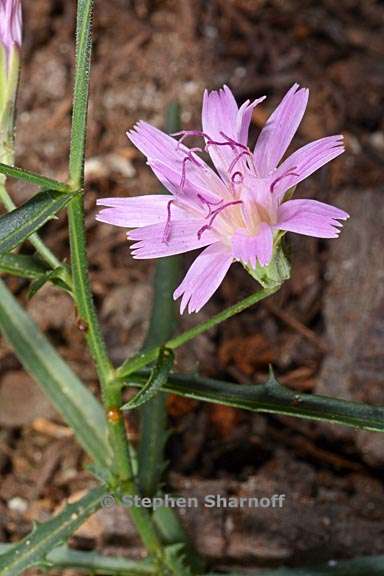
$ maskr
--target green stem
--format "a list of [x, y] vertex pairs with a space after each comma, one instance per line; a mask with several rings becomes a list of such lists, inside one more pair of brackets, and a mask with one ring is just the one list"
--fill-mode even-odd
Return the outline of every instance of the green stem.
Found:
[[[96, 365], [96, 369], [101, 383], [103, 399], [107, 410], [117, 409], [120, 404], [114, 404], [115, 398], [111, 399], [108, 390], [108, 384], [113, 378], [113, 369], [109, 360], [97, 317], [89, 280], [86, 241], [84, 204], [84, 194], [77, 194], [70, 203], [68, 209], [71, 261], [74, 290], [74, 297], [78, 308], [79, 320], [85, 333], [87, 342]], [[76, 62], [69, 167], [69, 179], [73, 189], [82, 190], [84, 182], [84, 162], [90, 68], [91, 48], [91, 27], [93, 0], [79, 0], [77, 10]]]
[[[176, 349], [203, 333], [233, 316], [275, 293], [281, 286], [276, 286], [272, 288], [260, 290], [232, 306], [225, 309], [205, 322], [201, 323], [187, 331], [172, 339], [168, 340], [165, 344], [166, 348]], [[159, 347], [157, 346], [126, 361], [119, 367], [116, 373], [119, 379], [123, 379], [134, 372], [146, 366], [157, 358], [159, 351]]]
[[[167, 383], [161, 388], [165, 391], [198, 400], [222, 404], [256, 412], [262, 412], [293, 416], [313, 420], [326, 421], [371, 431], [384, 432], [384, 407], [376, 406], [318, 395], [297, 392], [278, 383], [272, 375], [264, 385], [241, 385], [192, 375], [170, 374]], [[139, 373], [130, 376], [129, 386], [139, 387], [143, 386], [147, 379], [149, 371], [144, 370]]]
[[[79, 315], [85, 331], [87, 343], [94, 359], [101, 386], [103, 402], [107, 413], [109, 435], [114, 454], [114, 471], [117, 476], [119, 485], [127, 494], [134, 495], [138, 492], [134, 482], [129, 448], [126, 436], [123, 416], [120, 408], [122, 404], [121, 390], [113, 386], [114, 371], [107, 354], [96, 312], [89, 282], [84, 211], [84, 202], [83, 193], [75, 196], [69, 206], [68, 212], [72, 271], [74, 287], [74, 295]], [[82, 191], [84, 183], [84, 163], [91, 54], [91, 26], [93, 6], [93, 0], [79, 0], [77, 10], [76, 61], [69, 169], [69, 181], [72, 189]], [[138, 531], [149, 553], [158, 559], [162, 558], [163, 553], [160, 542], [147, 510], [140, 508], [132, 508], [131, 515]]]
[[[85, 333], [86, 339], [90, 349], [102, 387], [103, 398], [107, 402], [107, 390], [109, 381], [113, 378], [113, 369], [110, 363], [105, 346], [98, 321], [89, 282], [86, 247], [86, 241], [84, 217], [84, 200], [82, 195], [75, 196], [69, 206], [68, 211], [70, 242], [71, 262], [74, 292], [74, 296], [77, 306], [79, 317], [79, 321]], [[108, 409], [115, 407], [109, 401]]]
[[84, 182], [84, 165], [86, 138], [88, 104], [89, 90], [90, 69], [92, 46], [92, 38], [91, 31], [93, 8], [94, 0], [78, 0], [77, 5], [76, 40], [76, 65], [75, 74], [71, 132], [70, 156], [69, 163], [69, 179], [71, 187], [75, 190], [82, 189]]

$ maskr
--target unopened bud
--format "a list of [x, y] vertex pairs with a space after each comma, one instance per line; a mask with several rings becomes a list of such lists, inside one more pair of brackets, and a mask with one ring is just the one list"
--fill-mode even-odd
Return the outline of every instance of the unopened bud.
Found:
[[7, 149], [12, 148], [14, 124], [14, 109], [18, 83], [20, 63], [20, 52], [22, 37], [22, 21], [21, 0], [0, 0], [0, 160], [3, 162], [9, 162]]
[[19, 49], [21, 47], [22, 35], [22, 21], [21, 0], [0, 0], [0, 41], [9, 56], [10, 53], [16, 45]]

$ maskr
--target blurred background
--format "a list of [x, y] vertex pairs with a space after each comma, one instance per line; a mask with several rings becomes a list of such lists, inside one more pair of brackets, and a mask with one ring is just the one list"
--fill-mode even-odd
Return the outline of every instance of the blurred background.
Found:
[[[199, 128], [202, 90], [229, 84], [239, 102], [267, 95], [267, 100], [255, 110], [251, 128], [253, 140], [287, 89], [296, 81], [310, 89], [309, 107], [294, 142], [294, 148], [326, 135], [344, 133], [348, 152], [299, 186], [297, 195], [330, 202], [352, 214], [338, 242], [293, 236], [287, 246], [293, 266], [293, 277], [274, 298], [248, 311], [180, 351], [177, 360], [178, 371], [193, 371], [242, 384], [264, 382], [271, 362], [281, 382], [297, 390], [383, 404], [384, 332], [383, 184], [384, 136], [383, 104], [384, 85], [384, 4], [378, 0], [267, 0], [96, 0], [93, 63], [86, 170], [89, 249], [94, 290], [111, 356], [117, 364], [139, 349], [148, 324], [153, 262], [131, 260], [124, 230], [95, 223], [95, 198], [153, 193], [160, 188], [140, 153], [129, 144], [124, 132], [140, 118], [163, 127], [166, 108], [173, 100], [181, 104], [183, 129]], [[172, 433], [167, 449], [170, 464], [166, 490], [188, 495], [215, 493], [244, 496], [283, 493], [288, 497], [282, 510], [191, 510], [185, 521], [201, 553], [218, 566], [247, 567], [303, 564], [384, 552], [383, 536], [384, 506], [384, 445], [380, 435], [284, 417], [250, 414], [219, 405], [209, 405], [171, 396], [167, 402]], [[69, 432], [2, 340], [0, 347], [0, 541], [15, 541], [30, 531], [33, 521], [42, 521], [61, 508], [65, 499], [78, 497], [94, 481], [84, 469], [85, 458]], [[17, 164], [60, 178], [66, 177], [73, 66], [74, 0], [24, 0], [25, 26], [17, 128]], [[67, 360], [97, 394], [97, 383], [69, 297], [47, 285], [28, 302], [26, 281], [11, 278], [9, 284]], [[72, 542], [77, 547], [139, 557], [142, 551], [124, 509], [101, 511], [81, 528]], [[212, 301], [195, 317], [182, 317], [181, 328], [207, 317], [255, 290], [255, 283], [240, 266], [234, 266]], [[44, 229], [46, 243], [63, 258], [68, 257], [68, 238], [63, 215]], [[30, 195], [27, 185], [11, 184], [16, 203], [23, 203]], [[137, 439], [137, 422], [131, 418], [126, 427], [133, 442]]]

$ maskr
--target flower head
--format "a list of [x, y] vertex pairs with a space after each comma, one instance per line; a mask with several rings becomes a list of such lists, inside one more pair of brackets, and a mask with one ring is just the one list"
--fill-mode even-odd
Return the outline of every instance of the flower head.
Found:
[[[188, 306], [188, 312], [199, 311], [216, 290], [234, 261], [240, 261], [248, 270], [265, 269], [271, 264], [280, 236], [287, 231], [323, 238], [337, 238], [342, 224], [338, 221], [348, 219], [348, 213], [333, 206], [314, 200], [287, 199], [287, 192], [326, 163], [340, 155], [344, 151], [342, 135], [332, 136], [320, 139], [304, 146], [282, 161], [284, 155], [303, 117], [308, 99], [308, 91], [295, 84], [286, 94], [261, 131], [253, 151], [248, 146], [248, 133], [253, 110], [264, 98], [245, 102], [239, 109], [231, 91], [227, 86], [217, 91], [205, 92], [202, 113], [202, 130], [180, 132], [177, 140], [141, 120], [128, 134], [129, 139], [147, 156], [148, 163], [158, 178], [169, 191], [170, 195], [151, 195], [129, 198], [108, 198], [98, 200], [98, 205], [105, 207], [96, 217], [99, 221], [134, 229], [128, 233], [128, 238], [134, 241], [132, 252], [134, 258], [157, 258], [203, 248], [174, 294], [175, 299], [181, 297], [181, 313]], [[189, 136], [200, 137], [203, 143], [201, 147], [187, 147], [184, 142]], [[208, 152], [217, 172], [210, 168], [198, 154], [204, 151]]]
[[4, 47], [8, 54], [16, 44], [20, 49], [21, 44], [22, 28], [22, 21], [21, 0], [0, 0], [0, 42]]

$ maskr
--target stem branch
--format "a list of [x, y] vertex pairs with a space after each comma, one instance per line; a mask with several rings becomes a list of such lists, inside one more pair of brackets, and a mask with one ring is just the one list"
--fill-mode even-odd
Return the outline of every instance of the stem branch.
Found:
[[[248, 308], [258, 302], [275, 293], [280, 287], [280, 285], [272, 288], [259, 290], [236, 304], [225, 309], [205, 322], [198, 325], [167, 341], [164, 346], [171, 349], [177, 349], [197, 336], [205, 332], [224, 321]], [[116, 374], [119, 379], [124, 379], [130, 374], [139, 370], [155, 360], [159, 353], [160, 347], [154, 347], [149, 350], [125, 361], [117, 370]]]

